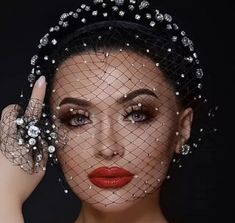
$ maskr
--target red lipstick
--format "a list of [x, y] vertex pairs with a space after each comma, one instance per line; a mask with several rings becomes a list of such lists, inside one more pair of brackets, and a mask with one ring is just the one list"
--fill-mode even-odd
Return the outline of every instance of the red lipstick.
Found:
[[124, 186], [130, 182], [133, 179], [134, 175], [128, 171], [122, 168], [116, 167], [110, 167], [112, 168], [105, 167], [101, 167], [96, 169], [95, 170], [88, 174], [88, 176], [91, 182], [98, 187], [103, 188], [119, 188]]

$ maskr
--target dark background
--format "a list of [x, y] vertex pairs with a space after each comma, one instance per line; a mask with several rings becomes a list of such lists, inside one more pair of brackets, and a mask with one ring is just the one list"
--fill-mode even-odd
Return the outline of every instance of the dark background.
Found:
[[[185, 167], [178, 171], [173, 179], [166, 184], [165, 201], [168, 205], [167, 210], [173, 218], [189, 223], [203, 222], [228, 222], [231, 206], [227, 204], [232, 190], [227, 189], [233, 176], [227, 171], [232, 167], [228, 158], [233, 150], [231, 142], [233, 131], [231, 107], [234, 103], [234, 77], [235, 73], [233, 47], [235, 41], [232, 34], [234, 27], [234, 9], [231, 1], [225, 0], [217, 2], [213, 1], [191, 0], [172, 1], [166, 0], [153, 1], [157, 8], [172, 15], [180, 26], [182, 26], [193, 40], [205, 72], [209, 79], [209, 86], [213, 93], [210, 99], [212, 104], [218, 104], [220, 109], [217, 118], [218, 134], [208, 143], [197, 151], [186, 161]], [[0, 4], [0, 105], [1, 109], [8, 104], [15, 102], [19, 95], [21, 87], [30, 70], [30, 57], [36, 53], [38, 41], [47, 31], [49, 27], [56, 24], [60, 15], [64, 12], [77, 9], [79, 1], [75, 0], [60, 1], [56, 0], [26, 0], [22, 1], [2, 0]], [[59, 185], [55, 169], [49, 168], [44, 179], [29, 199], [25, 202], [24, 211], [26, 223], [72, 223], [78, 213], [80, 203], [73, 193], [64, 194], [61, 186]]]

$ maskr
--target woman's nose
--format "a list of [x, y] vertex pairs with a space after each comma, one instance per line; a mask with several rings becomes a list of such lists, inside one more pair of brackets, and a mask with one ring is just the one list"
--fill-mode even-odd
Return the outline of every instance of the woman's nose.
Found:
[[97, 150], [98, 155], [106, 159], [114, 159], [112, 158], [119, 156], [117, 157], [122, 157], [124, 154], [124, 147], [120, 145], [120, 142], [116, 142], [113, 138], [107, 137], [106, 139], [102, 140], [102, 142], [100, 144], [98, 151]]
[[113, 126], [110, 122], [110, 125], [105, 125], [107, 126], [102, 125], [99, 135], [97, 139], [97, 143], [95, 146], [95, 150], [96, 156], [105, 158], [106, 159], [113, 159], [119, 157], [119, 158], [123, 156], [125, 151], [124, 147], [122, 144], [121, 136], [117, 130], [115, 130], [115, 125], [117, 128], [117, 123], [114, 125]]

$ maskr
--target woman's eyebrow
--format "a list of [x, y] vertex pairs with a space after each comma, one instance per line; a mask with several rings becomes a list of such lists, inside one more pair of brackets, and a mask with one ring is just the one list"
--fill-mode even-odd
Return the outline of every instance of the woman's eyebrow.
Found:
[[136, 90], [135, 90], [118, 99], [117, 102], [121, 104], [133, 99], [134, 98], [140, 95], [149, 95], [154, 97], [158, 99], [160, 98], [152, 91], [148, 89], [138, 89]]
[[[154, 97], [158, 99], [159, 99], [157, 95], [152, 91], [148, 89], [138, 89], [133, 91], [118, 99], [117, 98], [117, 102], [121, 104], [133, 99], [134, 98], [140, 95], [149, 95]], [[59, 106], [62, 106], [64, 104], [73, 104], [86, 107], [92, 106], [92, 103], [89, 101], [82, 99], [70, 97], [66, 97], [60, 102]]]
[[92, 105], [91, 102], [87, 101], [88, 100], [80, 99], [71, 97], [67, 97], [65, 98], [60, 102], [59, 106], [60, 106], [64, 104], [73, 104], [81, 106], [88, 107]]

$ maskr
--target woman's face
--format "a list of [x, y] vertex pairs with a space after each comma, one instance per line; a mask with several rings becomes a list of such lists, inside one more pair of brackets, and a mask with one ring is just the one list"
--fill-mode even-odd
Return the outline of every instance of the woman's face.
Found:
[[176, 100], [175, 92], [156, 65], [148, 58], [129, 51], [116, 51], [112, 52], [88, 52], [68, 58], [59, 68], [54, 80], [53, 91], [50, 102], [53, 112], [59, 118], [55, 121], [60, 125], [60, 129], [66, 132], [69, 140], [64, 148], [58, 151], [59, 157], [67, 180], [72, 189], [82, 200], [99, 208], [105, 207], [109, 208], [130, 205], [135, 199], [140, 199], [158, 190], [166, 176], [168, 167], [173, 155], [177, 139], [178, 123], [178, 106]]

